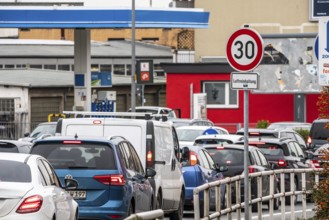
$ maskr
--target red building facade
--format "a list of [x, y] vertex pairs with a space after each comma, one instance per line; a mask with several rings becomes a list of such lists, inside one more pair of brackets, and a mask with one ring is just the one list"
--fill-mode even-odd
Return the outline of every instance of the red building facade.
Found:
[[[232, 105], [225, 103], [228, 105], [221, 105], [221, 103], [214, 105], [209, 104], [208, 96], [214, 94], [214, 92], [210, 93], [205, 85], [208, 83], [219, 83], [220, 87], [216, 90], [219, 97], [222, 90], [225, 93], [231, 93], [228, 88], [230, 81], [230, 73], [235, 71], [226, 63], [193, 63], [185, 64], [175, 63], [171, 64], [167, 63], [162, 65], [167, 74], [166, 94], [167, 106], [173, 109], [180, 109], [182, 118], [191, 118], [191, 93], [207, 93], [207, 115], [208, 119], [219, 125], [232, 124], [239, 124], [243, 125], [244, 119], [244, 99], [243, 90], [236, 90]], [[318, 117], [318, 113], [316, 105], [319, 93], [305, 94], [300, 94], [290, 93], [284, 94], [280, 93], [274, 94], [265, 93], [261, 94], [249, 90], [249, 126], [255, 125], [260, 120], [268, 120], [269, 122], [286, 121], [296, 121], [296, 112], [295, 99], [299, 97], [303, 98], [303, 116], [301, 121], [311, 122]], [[231, 97], [225, 99], [231, 101]]]

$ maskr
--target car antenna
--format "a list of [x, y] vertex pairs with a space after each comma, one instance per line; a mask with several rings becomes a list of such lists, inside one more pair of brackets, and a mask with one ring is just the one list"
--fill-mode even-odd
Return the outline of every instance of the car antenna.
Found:
[[79, 139], [78, 138], [77, 132], [74, 137], [75, 139]]

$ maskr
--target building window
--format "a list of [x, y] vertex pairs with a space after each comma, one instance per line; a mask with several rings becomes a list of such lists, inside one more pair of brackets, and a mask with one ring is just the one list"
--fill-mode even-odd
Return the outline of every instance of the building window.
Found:
[[29, 68], [34, 69], [42, 69], [42, 65], [32, 64], [31, 65], [30, 63]]
[[91, 64], [91, 71], [94, 72], [99, 72], [100, 68], [99, 70], [99, 64]]
[[16, 68], [19, 69], [26, 68], [26, 65], [24, 64], [16, 64]]
[[58, 70], [66, 71], [70, 71], [70, 65], [68, 64], [61, 64], [59, 65], [58, 66]]
[[238, 108], [238, 90], [232, 90], [230, 87], [230, 82], [220, 82], [216, 81], [218, 82], [203, 82], [203, 92], [207, 94], [207, 108]]
[[112, 72], [112, 65], [104, 64], [100, 64], [100, 72]]
[[7, 64], [3, 67], [6, 69], [14, 69], [15, 67], [15, 65], [11, 64], [13, 65], [9, 64], [8, 66]]
[[126, 67], [126, 74], [131, 76], [131, 64], [127, 64]]
[[114, 67], [113, 73], [117, 75], [125, 75], [125, 65], [123, 64], [115, 64]]
[[56, 70], [56, 65], [50, 64], [44, 64], [44, 69]]

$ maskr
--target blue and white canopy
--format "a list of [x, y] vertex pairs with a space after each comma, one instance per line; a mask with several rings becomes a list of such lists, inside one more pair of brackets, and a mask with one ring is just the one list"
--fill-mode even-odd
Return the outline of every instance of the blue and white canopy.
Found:
[[[0, 28], [88, 28], [92, 29], [107, 28], [131, 28], [132, 24], [132, 10], [127, 8], [90, 8], [77, 6], [65, 7], [60, 6], [46, 7], [0, 7]], [[168, 8], [160, 9], [148, 8], [138, 9], [135, 10], [135, 28], [208, 28], [209, 16], [209, 12], [205, 12], [201, 9], [179, 8]]]

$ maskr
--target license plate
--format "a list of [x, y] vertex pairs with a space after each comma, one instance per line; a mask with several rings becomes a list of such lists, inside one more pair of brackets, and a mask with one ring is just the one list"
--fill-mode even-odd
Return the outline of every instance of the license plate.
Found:
[[75, 199], [86, 199], [86, 191], [68, 191], [69, 194]]

